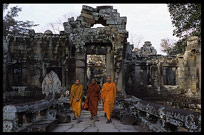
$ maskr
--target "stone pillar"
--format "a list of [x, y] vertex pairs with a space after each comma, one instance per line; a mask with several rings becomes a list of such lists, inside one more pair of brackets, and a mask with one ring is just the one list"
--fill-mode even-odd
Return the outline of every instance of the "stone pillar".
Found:
[[113, 51], [111, 51], [110, 60], [110, 71], [111, 79], [114, 83], [115, 78], [114, 73], [114, 56]]
[[197, 49], [196, 61], [197, 71], [197, 75], [198, 81], [197, 79], [198, 83], [198, 89], [201, 90], [201, 44], [199, 41]]
[[119, 72], [117, 84], [116, 87], [117, 85], [117, 91], [118, 93], [122, 93], [123, 91], [123, 69], [121, 68], [120, 72]]
[[81, 84], [83, 85], [83, 89], [86, 89], [86, 81], [85, 83], [86, 79], [86, 74], [85, 76], [86, 70], [86, 56], [84, 52], [76, 52], [76, 68], [75, 72], [76, 70], [76, 75], [75, 77], [79, 79], [80, 79]]
[[198, 47], [198, 37], [194, 36], [190, 36], [187, 41], [187, 45], [185, 54], [186, 53], [187, 53], [186, 57], [188, 69], [187, 72], [189, 72], [189, 77], [188, 77], [190, 81], [189, 85], [189, 89], [190, 88], [192, 93], [195, 94], [196, 94], [197, 90], [198, 89], [196, 85], [197, 81], [197, 76], [196, 72], [197, 64], [198, 64], [196, 60], [196, 50]]
[[112, 51], [111, 48], [112, 47], [107, 47], [106, 62], [106, 76], [109, 75], [111, 76], [111, 81], [114, 81], [114, 60], [113, 56], [114, 56]]
[[199, 75], [196, 73], [199, 71], [196, 71], [198, 66], [201, 61], [199, 60], [198, 62], [196, 51], [199, 47], [198, 46], [198, 37], [192, 36], [188, 38], [187, 42], [187, 46], [184, 54], [183, 57], [179, 56], [179, 55], [177, 56], [179, 61], [178, 66], [179, 64], [178, 70], [179, 88], [185, 89], [184, 90], [186, 95], [188, 96], [192, 96], [196, 93], [198, 89], [198, 85], [196, 83], [199, 81], [197, 80]]
[[7, 89], [7, 59], [9, 54], [8, 53], [8, 41], [7, 37], [3, 37], [3, 81], [4, 79], [3, 84], [3, 91], [5, 92]]

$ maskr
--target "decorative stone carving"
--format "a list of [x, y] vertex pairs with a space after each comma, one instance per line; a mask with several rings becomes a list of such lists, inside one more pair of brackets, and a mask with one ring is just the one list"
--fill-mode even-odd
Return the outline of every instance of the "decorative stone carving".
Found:
[[61, 81], [59, 79], [57, 75], [54, 71], [52, 71], [46, 75], [42, 83], [42, 93], [46, 95], [46, 96], [51, 93], [53, 94], [58, 93], [60, 93], [62, 89], [61, 85]]

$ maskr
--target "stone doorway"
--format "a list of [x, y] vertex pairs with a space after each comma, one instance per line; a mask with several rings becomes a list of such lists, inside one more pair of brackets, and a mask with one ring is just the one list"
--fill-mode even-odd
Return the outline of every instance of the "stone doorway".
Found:
[[92, 78], [95, 78], [97, 82], [100, 86], [101, 88], [104, 82], [105, 84], [106, 68], [106, 55], [87, 55], [87, 87], [88, 85], [91, 81]]
[[[123, 48], [127, 42], [128, 32], [126, 29], [127, 17], [121, 17], [117, 10], [110, 6], [98, 6], [95, 8], [83, 5], [81, 13], [75, 20], [74, 17], [68, 18], [68, 22], [63, 22], [64, 28], [64, 32], [67, 36], [71, 45], [75, 48], [76, 68], [75, 73], [75, 78], [79, 78], [86, 92], [87, 86], [86, 88], [87, 82], [87, 74], [86, 76], [87, 68], [87, 55], [94, 55], [92, 54], [101, 55], [106, 55], [106, 74], [111, 76], [112, 81], [116, 82], [117, 92], [123, 92], [123, 68], [122, 70], [124, 52]], [[104, 26], [104, 27], [91, 28], [96, 24], [100, 24]]]
[[[114, 59], [113, 55], [110, 54], [112, 47], [112, 43], [110, 42], [103, 43], [95, 42], [89, 42], [85, 44], [85, 52], [80, 54], [81, 56], [84, 55], [85, 55], [86, 62], [84, 68], [82, 67], [84, 66], [80, 65], [79, 70], [82, 71], [81, 73], [84, 73], [84, 77], [86, 79], [82, 80], [84, 85], [85, 91], [87, 91], [88, 85], [93, 77], [97, 79], [98, 84], [102, 87], [103, 83], [105, 83], [105, 79], [107, 75], [110, 75], [112, 79], [113, 82], [114, 80], [114, 67], [113, 63]], [[78, 62], [80, 60], [82, 63], [83, 59], [79, 59]], [[84, 70], [84, 72], [83, 72], [83, 68]], [[82, 74], [79, 75], [82, 76]], [[82, 56], [81, 58], [83, 58]]]

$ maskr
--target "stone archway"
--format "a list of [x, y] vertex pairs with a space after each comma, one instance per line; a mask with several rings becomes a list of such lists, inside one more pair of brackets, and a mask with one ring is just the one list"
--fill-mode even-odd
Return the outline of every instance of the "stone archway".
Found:
[[[123, 88], [123, 73], [122, 69], [123, 57], [123, 47], [127, 41], [128, 32], [126, 28], [127, 17], [120, 17], [120, 15], [115, 8], [114, 10], [112, 6], [98, 6], [95, 8], [83, 5], [82, 10], [80, 16], [79, 15], [75, 21], [73, 17], [72, 18], [68, 18], [68, 22], [63, 22], [64, 28], [64, 33], [68, 36], [71, 43], [76, 49], [75, 55], [76, 57], [76, 77], [80, 79], [82, 84], [85, 86], [86, 82], [86, 58], [87, 50], [94, 49], [90, 47], [92, 46], [87, 46], [87, 44], [92, 44], [96, 50], [101, 51], [105, 51], [107, 60], [106, 64], [107, 70], [107, 75], [111, 75], [112, 81], [116, 82], [117, 88], [117, 92], [122, 92]], [[105, 27], [90, 28], [95, 24], [101, 24]]]

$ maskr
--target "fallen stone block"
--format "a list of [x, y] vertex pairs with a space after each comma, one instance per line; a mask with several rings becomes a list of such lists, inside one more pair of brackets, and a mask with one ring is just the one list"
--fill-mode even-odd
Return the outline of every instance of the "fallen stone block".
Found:
[[114, 109], [114, 110], [111, 117], [114, 118], [118, 119], [119, 121], [120, 119], [120, 111], [122, 110], [118, 109]]
[[136, 124], [137, 120], [138, 119], [134, 116], [130, 114], [123, 114], [121, 117], [120, 121], [124, 124], [127, 125], [132, 125]]
[[58, 121], [56, 120], [45, 120], [38, 122], [35, 124], [29, 127], [25, 130], [24, 129], [24, 133], [25, 131], [30, 132], [49, 132], [56, 128], [58, 124]]
[[71, 121], [71, 117], [69, 113], [65, 112], [60, 112], [58, 113], [57, 114], [57, 118], [59, 123], [70, 123]]

